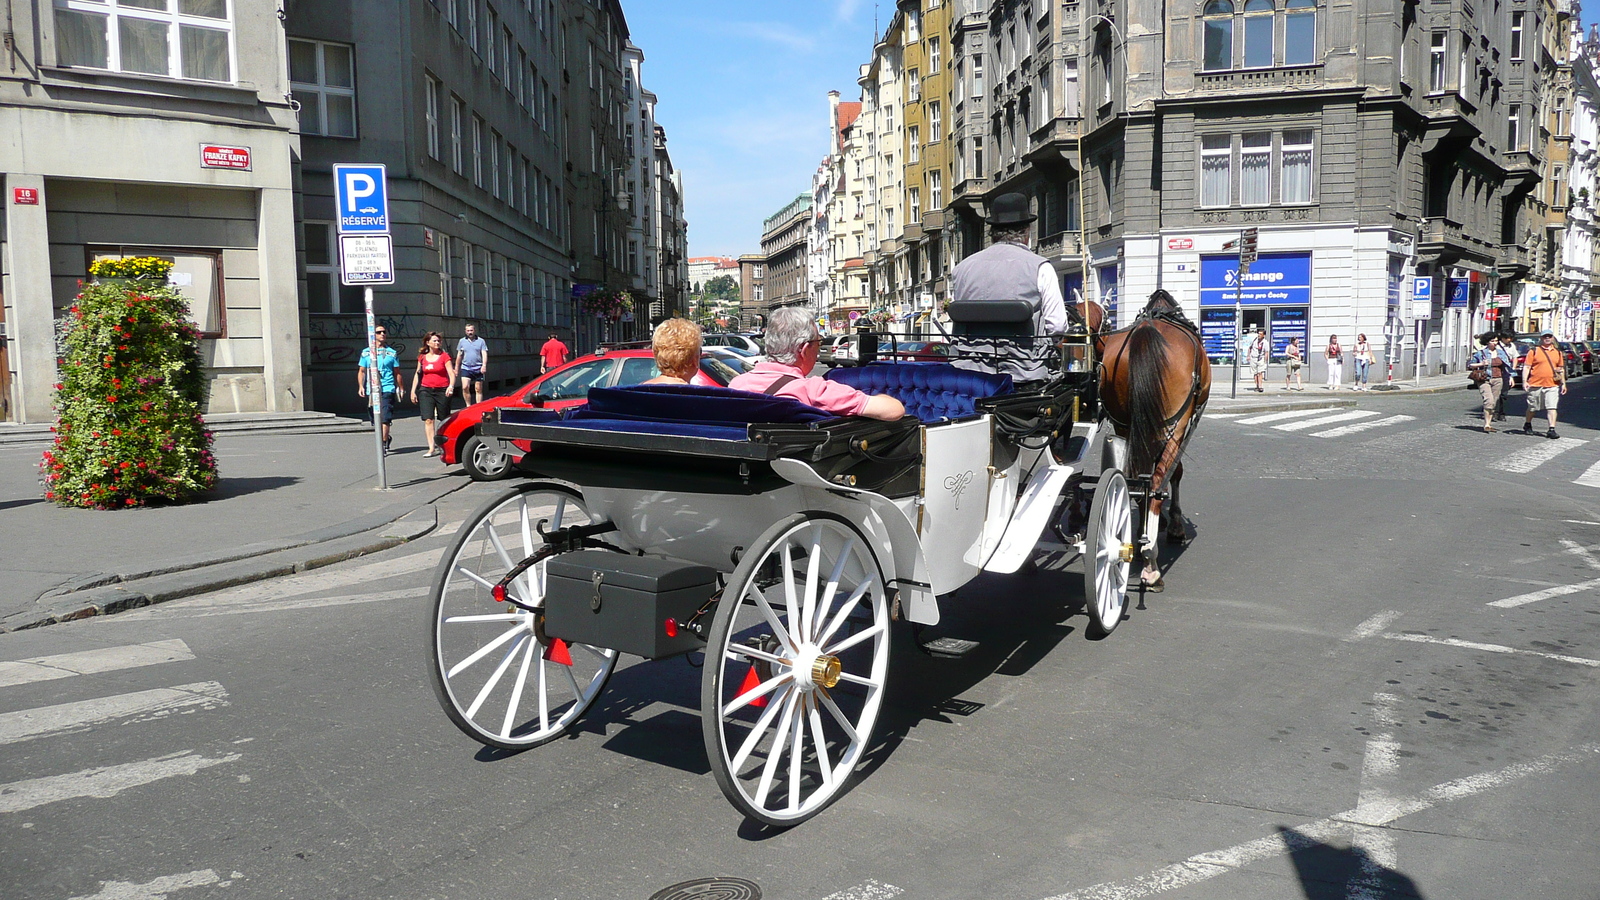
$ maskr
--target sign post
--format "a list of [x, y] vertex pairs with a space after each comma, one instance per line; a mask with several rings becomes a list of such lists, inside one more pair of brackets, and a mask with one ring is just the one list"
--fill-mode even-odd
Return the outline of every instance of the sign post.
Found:
[[1257, 248], [1258, 228], [1251, 227], [1242, 230], [1239, 238], [1224, 245], [1224, 250], [1237, 248], [1239, 256], [1235, 286], [1234, 323], [1234, 340], [1232, 374], [1230, 390], [1230, 399], [1237, 399], [1238, 370], [1241, 363], [1242, 327], [1242, 294], [1245, 277], [1258, 256]]
[[393, 284], [392, 242], [390, 237], [385, 166], [378, 164], [335, 164], [333, 170], [338, 217], [337, 230], [339, 235], [341, 280], [343, 285], [363, 287], [369, 363], [366, 380], [372, 414], [379, 490], [388, 490], [382, 422], [384, 410], [377, 344], [373, 284]]

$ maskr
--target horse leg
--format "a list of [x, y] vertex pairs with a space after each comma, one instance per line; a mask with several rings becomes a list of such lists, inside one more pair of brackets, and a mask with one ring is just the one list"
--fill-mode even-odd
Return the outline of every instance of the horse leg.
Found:
[[1142, 567], [1140, 577], [1141, 583], [1146, 591], [1159, 593], [1164, 590], [1164, 584], [1159, 567], [1159, 552], [1157, 543], [1162, 517], [1163, 500], [1152, 498], [1147, 501], [1147, 511], [1143, 525], [1138, 554]]
[[1165, 505], [1166, 535], [1169, 545], [1184, 546], [1188, 540], [1185, 525], [1185, 519], [1180, 507], [1179, 498], [1179, 490], [1183, 472], [1183, 466], [1180, 460], [1175, 466], [1170, 480], [1169, 499]]

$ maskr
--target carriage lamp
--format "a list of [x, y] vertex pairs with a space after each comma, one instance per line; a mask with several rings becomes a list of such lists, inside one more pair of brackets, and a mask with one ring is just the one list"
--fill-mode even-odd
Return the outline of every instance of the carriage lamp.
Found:
[[1086, 373], [1093, 370], [1093, 349], [1088, 330], [1081, 324], [1074, 323], [1063, 336], [1060, 343], [1061, 361], [1061, 371], [1069, 373]]

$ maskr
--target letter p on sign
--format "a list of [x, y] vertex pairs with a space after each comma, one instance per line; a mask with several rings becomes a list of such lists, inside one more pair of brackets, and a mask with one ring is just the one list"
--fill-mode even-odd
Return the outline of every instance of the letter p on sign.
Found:
[[334, 183], [338, 213], [338, 233], [343, 234], [385, 234], [389, 232], [389, 215], [387, 199], [385, 166], [378, 164], [338, 164], [334, 167]]

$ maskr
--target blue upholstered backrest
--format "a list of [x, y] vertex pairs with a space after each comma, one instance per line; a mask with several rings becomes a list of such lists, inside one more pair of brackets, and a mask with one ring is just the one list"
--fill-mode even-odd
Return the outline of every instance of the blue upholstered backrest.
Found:
[[884, 362], [853, 368], [836, 368], [826, 374], [827, 379], [851, 386], [870, 394], [882, 393], [894, 396], [905, 405], [907, 413], [927, 422], [971, 416], [976, 412], [974, 402], [979, 399], [1013, 392], [1011, 375], [985, 373], [959, 369], [948, 363], [928, 362]]
[[659, 384], [590, 389], [588, 403], [569, 414], [575, 418], [591, 418], [682, 421], [706, 424], [806, 423], [833, 419], [834, 415], [787, 397], [773, 396], [716, 386]]

